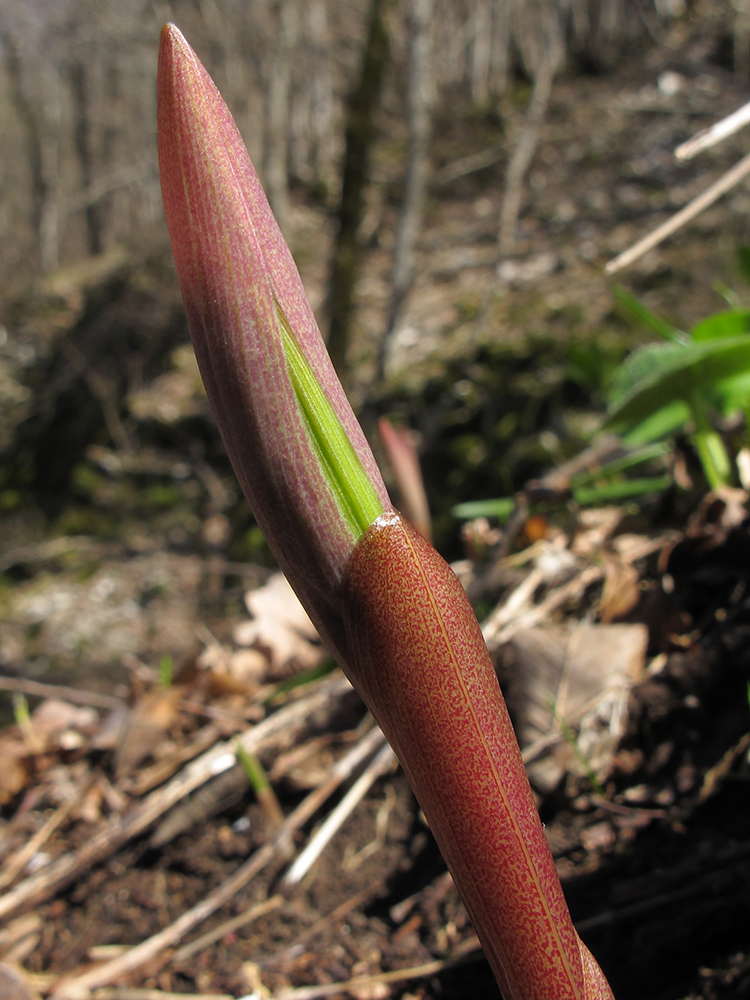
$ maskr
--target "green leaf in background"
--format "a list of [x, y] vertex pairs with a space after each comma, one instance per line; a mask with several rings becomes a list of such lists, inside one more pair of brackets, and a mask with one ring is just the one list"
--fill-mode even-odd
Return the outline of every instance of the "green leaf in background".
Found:
[[674, 343], [683, 343], [686, 338], [685, 332], [675, 327], [655, 314], [636, 298], [621, 286], [616, 286], [613, 290], [614, 295], [630, 314], [650, 328], [665, 340]]
[[502, 523], [508, 520], [515, 506], [514, 498], [502, 498], [467, 502], [456, 505], [451, 509], [454, 517], [467, 520], [482, 517], [497, 517]]
[[[611, 385], [608, 397], [610, 407], [617, 407], [625, 399], [637, 391], [661, 372], [665, 372], [682, 364], [685, 356], [683, 344], [673, 344], [654, 343], [642, 347], [636, 350], [627, 358], [618, 371]], [[662, 406], [670, 402], [670, 397], [660, 399]]]
[[173, 658], [168, 652], [161, 657], [159, 664], [159, 686], [163, 688], [170, 688], [173, 682], [174, 667]]
[[750, 333], [750, 310], [740, 309], [733, 309], [720, 312], [708, 317], [694, 326], [690, 334], [691, 340], [695, 342], [718, 339], [724, 337], [739, 336]]
[[574, 499], [580, 506], [588, 506], [612, 502], [664, 491], [671, 485], [672, 480], [670, 475], [663, 476], [605, 482], [599, 485], [574, 489], [573, 494]]
[[668, 443], [656, 443], [633, 451], [596, 468], [587, 470], [571, 478], [571, 486], [574, 490], [602, 479], [628, 470], [646, 462], [665, 456], [672, 450]]
[[737, 261], [741, 274], [745, 281], [750, 282], [750, 246], [742, 245], [737, 249]]
[[621, 357], [615, 351], [606, 349], [595, 339], [571, 345], [567, 352], [566, 377], [591, 393], [604, 395], [614, 376], [621, 364]]
[[739, 411], [747, 411], [750, 404], [750, 372], [743, 372], [735, 377], [723, 380], [714, 387], [711, 393], [711, 398], [723, 417], [729, 417]]
[[625, 445], [632, 447], [639, 447], [674, 435], [680, 432], [690, 418], [690, 407], [683, 401], [677, 400], [660, 409], [655, 413], [643, 419], [630, 429], [621, 434], [622, 440]]
[[679, 345], [651, 345], [637, 352], [626, 364], [611, 393], [611, 407], [604, 426], [611, 429], [627, 429], [664, 409], [665, 404], [681, 401], [692, 402], [696, 392], [750, 371], [750, 335], [739, 335]]

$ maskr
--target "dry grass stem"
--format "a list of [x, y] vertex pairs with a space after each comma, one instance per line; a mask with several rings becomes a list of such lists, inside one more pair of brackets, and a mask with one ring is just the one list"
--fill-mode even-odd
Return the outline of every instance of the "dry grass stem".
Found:
[[293, 943], [272, 957], [263, 961], [263, 967], [282, 966], [294, 956], [300, 947], [307, 944], [333, 924], [343, 919], [349, 914], [380, 893], [384, 888], [384, 881], [379, 879], [375, 883], [356, 893], [331, 911], [318, 919], [313, 925], [296, 937]]
[[720, 143], [738, 131], [750, 122], [750, 103], [747, 103], [738, 110], [706, 129], [701, 131], [689, 140], [680, 145], [675, 151], [675, 156], [678, 161], [685, 161], [694, 157], [702, 151]]
[[607, 264], [605, 270], [607, 274], [611, 275], [623, 270], [691, 221], [750, 174], [750, 154], [747, 155], [691, 202], [641, 240], [612, 260]]
[[[544, 581], [544, 574], [535, 569], [520, 583], [507, 601], [501, 604], [481, 626], [484, 637], [491, 650], [495, 650], [512, 638], [519, 629], [532, 627], [547, 619], [553, 612], [569, 601], [580, 599], [586, 589], [604, 578], [605, 573], [603, 565], [589, 565], [568, 581], [555, 588], [538, 604], [531, 603], [535, 591]], [[647, 557], [663, 548], [669, 536], [664, 535], [654, 539], [644, 538], [628, 556], [631, 561]]]
[[102, 693], [91, 691], [86, 691], [62, 685], [52, 685], [20, 677], [11, 677], [4, 675], [0, 675], [0, 690], [22, 693], [29, 696], [50, 699], [57, 699], [71, 703], [109, 710], [123, 707], [124, 703], [122, 699]]
[[193, 941], [185, 945], [174, 953], [174, 962], [180, 963], [185, 961], [228, 934], [248, 925], [268, 913], [280, 907], [284, 901], [284, 897], [277, 894], [235, 916]]
[[549, 43], [542, 62], [537, 72], [526, 120], [520, 137], [509, 160], [506, 177], [506, 188], [502, 205], [498, 241], [499, 256], [503, 259], [512, 253], [516, 235], [516, 227], [521, 208], [523, 179], [532, 161], [539, 141], [542, 123], [548, 107], [555, 75], [561, 63], [563, 52], [556, 36]]
[[100, 988], [91, 994], [91, 1000], [199, 1000], [235, 1000], [232, 996], [227, 994], [207, 993], [194, 994], [166, 992], [154, 989], [127, 987]]
[[368, 986], [393, 983], [435, 975], [464, 961], [469, 954], [480, 949], [479, 940], [472, 935], [450, 958], [438, 960], [407, 968], [369, 975], [361, 976], [342, 982], [287, 989], [280, 991], [270, 1000], [310, 1000], [354, 992]]
[[49, 838], [65, 821], [75, 806], [80, 804], [90, 786], [88, 783], [83, 783], [66, 802], [59, 807], [30, 839], [26, 844], [8, 859], [0, 875], [0, 891], [13, 882]]
[[381, 733], [383, 745], [377, 755], [328, 816], [289, 869], [283, 880], [284, 884], [291, 886], [300, 883], [336, 833], [369, 791], [376, 780], [387, 772], [394, 764], [396, 760], [394, 753]]

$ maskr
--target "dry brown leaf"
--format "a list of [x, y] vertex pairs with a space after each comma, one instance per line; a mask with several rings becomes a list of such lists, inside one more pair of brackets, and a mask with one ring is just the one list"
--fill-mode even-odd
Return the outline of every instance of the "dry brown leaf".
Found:
[[582, 828], [581, 833], [581, 841], [585, 851], [592, 852], [597, 850], [608, 851], [614, 847], [616, 840], [616, 834], [613, 826], [610, 821], [602, 821], [591, 826]]
[[186, 692], [184, 687], [175, 685], [167, 688], [159, 687], [148, 692], [139, 699], [133, 707], [123, 734], [115, 753], [115, 776], [119, 778], [134, 771], [143, 760], [154, 752], [177, 716], [179, 704]]
[[610, 538], [620, 523], [624, 515], [624, 510], [620, 507], [610, 506], [602, 508], [581, 510], [578, 515], [579, 529], [571, 543], [571, 550], [574, 555], [580, 558], [592, 558]]
[[266, 653], [270, 662], [271, 676], [283, 676], [297, 669], [306, 669], [319, 664], [325, 655], [315, 628], [283, 574], [279, 573], [271, 577], [264, 587], [247, 593], [245, 603], [254, 620], [240, 624], [235, 630], [234, 639], [238, 645], [259, 649]]
[[264, 985], [262, 981], [262, 971], [260, 966], [250, 960], [242, 963], [241, 969], [247, 991], [253, 997], [257, 997], [257, 1000], [269, 1000], [271, 993]]
[[124, 703], [112, 710], [101, 722], [97, 731], [93, 737], [91, 743], [92, 749], [103, 751], [113, 751], [122, 739], [130, 717], [130, 708]]
[[623, 533], [615, 538], [612, 543], [612, 549], [621, 560], [627, 563], [631, 563], [636, 560], [644, 557], [644, 547], [649, 541], [644, 535], [632, 533]]
[[558, 784], [566, 770], [573, 766], [575, 755], [561, 732], [561, 722], [576, 729], [579, 748], [592, 768], [602, 777], [608, 773], [617, 741], [623, 734], [628, 691], [643, 672], [648, 632], [643, 625], [587, 625], [521, 628], [509, 643], [514, 655], [515, 665], [509, 693], [519, 738], [533, 783], [541, 791], [548, 792]]
[[748, 517], [747, 505], [750, 497], [747, 491], [723, 485], [705, 496], [699, 508], [691, 518], [686, 533], [687, 537], [703, 537], [714, 536], [713, 541], [720, 545], [726, 538], [729, 531], [743, 523]]
[[603, 561], [605, 573], [600, 608], [602, 622], [607, 624], [622, 618], [635, 608], [640, 598], [639, 579], [639, 574], [636, 567], [607, 552], [603, 557]]
[[99, 716], [93, 708], [85, 706], [75, 706], [69, 702], [56, 699], [44, 699], [31, 714], [29, 723], [34, 739], [44, 752], [75, 749], [83, 744], [99, 725]]
[[308, 790], [317, 786], [330, 774], [335, 758], [331, 745], [331, 739], [327, 736], [316, 738], [277, 755], [268, 777], [273, 783], [283, 777], [296, 790]]
[[210, 643], [199, 657], [198, 663], [201, 669], [208, 672], [210, 676], [210, 695], [237, 694], [247, 695], [255, 692], [268, 674], [269, 666], [268, 657], [258, 649], [243, 649], [234, 651], [218, 643]]
[[0, 770], [0, 804], [5, 804], [15, 797], [26, 785], [28, 774], [26, 763], [27, 749], [24, 741], [8, 733], [2, 733], [0, 737], [0, 759], [2, 763]]

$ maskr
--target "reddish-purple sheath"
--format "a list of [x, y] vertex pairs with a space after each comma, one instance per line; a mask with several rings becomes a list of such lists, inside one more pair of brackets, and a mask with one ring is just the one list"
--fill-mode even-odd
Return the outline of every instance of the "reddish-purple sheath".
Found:
[[394, 747], [445, 858], [507, 1000], [612, 1000], [611, 991], [599, 968], [574, 929], [536, 807], [497, 678], [473, 610], [457, 578], [439, 554], [398, 514], [383, 514], [356, 546], [346, 578], [344, 598], [352, 680]]
[[345, 522], [314, 449], [293, 388], [279, 330], [280, 310], [354, 447], [384, 510], [392, 509], [380, 472], [329, 358], [292, 256], [277, 224], [235, 122], [214, 83], [179, 30], [169, 23], [161, 33], [158, 81], [158, 152], [164, 208], [189, 327], [206, 392], [239, 483], [282, 568], [336, 655], [341, 655], [341, 622], [330, 595], [337, 588], [357, 537]]

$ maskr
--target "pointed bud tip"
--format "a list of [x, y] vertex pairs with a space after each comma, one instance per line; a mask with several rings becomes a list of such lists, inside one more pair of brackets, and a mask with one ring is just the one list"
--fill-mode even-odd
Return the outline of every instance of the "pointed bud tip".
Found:
[[162, 66], [168, 62], [174, 64], [177, 60], [188, 58], [196, 59], [195, 53], [178, 27], [173, 22], [168, 22], [163, 25], [160, 35], [159, 52], [159, 62]]
[[173, 22], [168, 22], [163, 25], [160, 36], [160, 43], [162, 47], [169, 45], [173, 46], [180, 43], [187, 45], [185, 38], [177, 26]]

